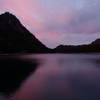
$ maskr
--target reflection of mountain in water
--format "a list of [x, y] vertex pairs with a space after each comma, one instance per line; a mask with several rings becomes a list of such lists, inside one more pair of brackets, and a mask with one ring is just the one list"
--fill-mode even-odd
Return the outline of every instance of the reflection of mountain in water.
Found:
[[28, 61], [30, 60], [25, 61], [27, 60], [23, 60], [19, 58], [14, 57], [0, 56], [0, 92], [7, 94], [8, 94], [15, 91], [20, 85], [22, 81], [24, 81], [29, 74], [30, 76], [31, 72], [34, 72], [37, 66], [37, 64], [34, 59], [31, 61], [32, 60]]
[[27, 81], [23, 82], [20, 88], [16, 92], [13, 96], [12, 100], [100, 100], [100, 60], [100, 56], [96, 54], [74, 54], [56, 54], [52, 55], [38, 55], [37, 57], [42, 59], [44, 63], [41, 65], [39, 67], [36, 71], [36, 72], [30, 75], [27, 79]]

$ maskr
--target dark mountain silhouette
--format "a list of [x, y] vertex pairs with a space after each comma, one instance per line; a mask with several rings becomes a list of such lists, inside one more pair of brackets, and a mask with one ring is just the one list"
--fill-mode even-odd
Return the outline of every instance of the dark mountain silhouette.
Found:
[[56, 53], [87, 53], [96, 52], [100, 52], [100, 39], [97, 39], [91, 43], [87, 45], [80, 45], [76, 46], [72, 45], [61, 45], [55, 48], [54, 51]]
[[94, 41], [90, 44], [86, 45], [80, 45], [76, 46], [72, 45], [61, 45], [57, 47], [54, 49], [50, 49], [48, 48], [43, 44], [31, 33], [24, 27], [16, 17], [17, 16], [15, 16], [8, 12], [5, 13], [1, 15], [0, 16], [0, 53], [73, 53], [90, 52], [100, 52], [100, 39], [98, 39]]
[[13, 15], [8, 12], [5, 13], [1, 15], [0, 16], [0, 52], [3, 53], [31, 53], [29, 52], [36, 53], [41, 53], [48, 52], [49, 49], [44, 45], [34, 36], [24, 27], [16, 17], [16, 16]]
[[97, 39], [90, 44], [94, 45], [100, 45], [100, 39]]

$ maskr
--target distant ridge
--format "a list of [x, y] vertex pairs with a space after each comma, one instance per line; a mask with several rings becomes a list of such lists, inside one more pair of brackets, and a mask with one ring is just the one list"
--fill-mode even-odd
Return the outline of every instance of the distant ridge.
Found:
[[100, 52], [100, 39], [96, 39], [96, 40], [89, 44], [85, 45], [76, 45], [78, 46], [70, 45], [60, 45], [53, 50], [57, 53], [89, 53], [96, 52]]
[[0, 53], [31, 53], [29, 52], [36, 53], [41, 53], [48, 52], [49, 49], [43, 44], [31, 33], [26, 29], [14, 15], [8, 12], [6, 12], [1, 15], [0, 16]]
[[97, 39], [90, 44], [94, 45], [100, 45], [100, 39]]

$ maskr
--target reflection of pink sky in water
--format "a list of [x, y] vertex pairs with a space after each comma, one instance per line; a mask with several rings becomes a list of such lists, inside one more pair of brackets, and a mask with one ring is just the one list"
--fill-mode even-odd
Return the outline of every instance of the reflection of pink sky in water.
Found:
[[[13, 97], [14, 100], [86, 100], [87, 97], [88, 99], [89, 100], [98, 100], [100, 99], [99, 95], [100, 91], [100, 69], [98, 68], [100, 64], [99, 62], [97, 62], [100, 57], [98, 56], [93, 56], [87, 55], [89, 56], [79, 55], [48, 55], [36, 55], [35, 57], [43, 60], [47, 62], [46, 63], [42, 63], [34, 74], [33, 74], [24, 82], [20, 88], [15, 94]], [[30, 56], [30, 58], [35, 58], [32, 56]], [[94, 59], [89, 59], [92, 58]], [[86, 58], [88, 59], [85, 59]], [[98, 99], [95, 99], [96, 98]]]

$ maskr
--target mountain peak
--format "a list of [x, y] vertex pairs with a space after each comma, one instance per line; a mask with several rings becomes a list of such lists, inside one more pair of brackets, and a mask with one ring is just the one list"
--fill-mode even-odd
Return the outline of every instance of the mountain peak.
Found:
[[[12, 26], [10, 27], [14, 26], [17, 26], [22, 23], [20, 23], [20, 22], [15, 15], [14, 15], [9, 12], [6, 12], [0, 15], [0, 24], [4, 25], [5, 27], [5, 25], [8, 26]], [[1, 26], [2, 25], [0, 25], [0, 26]], [[3, 27], [4, 26], [2, 26], [2, 27]]]
[[43, 51], [49, 49], [43, 44], [30, 32], [23, 26], [16, 16], [8, 12], [6, 12], [0, 15], [0, 52], [19, 52], [17, 51], [21, 52], [19, 51], [24, 52], [45, 52]]
[[94, 45], [100, 45], [100, 39], [96, 39], [96, 40], [91, 43]]
[[19, 22], [19, 21], [16, 16], [9, 12], [6, 12], [0, 15], [0, 21], [1, 21], [4, 22], [2, 21], [8, 22], [12, 22], [10, 21], [17, 23], [15, 22]]
[[1, 15], [13, 15], [9, 12], [6, 12]]
[[6, 13], [2, 13], [0, 16], [1, 17], [8, 17], [12, 16], [15, 17], [15, 15], [13, 15], [13, 14], [9, 12], [4, 12]]

